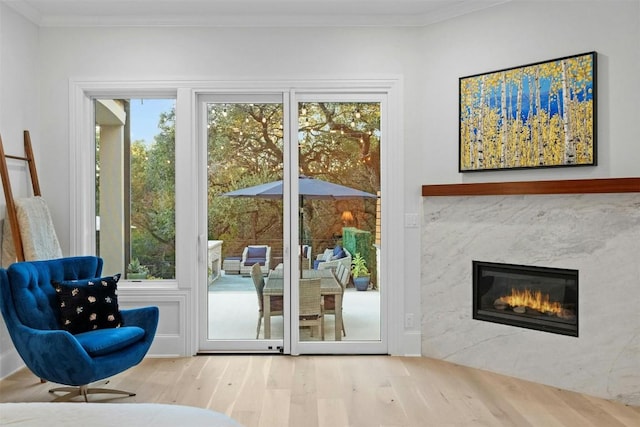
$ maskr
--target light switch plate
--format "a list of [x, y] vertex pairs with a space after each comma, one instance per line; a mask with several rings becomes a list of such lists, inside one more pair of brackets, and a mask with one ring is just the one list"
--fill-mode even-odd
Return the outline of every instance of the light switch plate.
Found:
[[417, 228], [418, 226], [418, 214], [416, 213], [409, 213], [405, 214], [405, 227], [410, 228]]

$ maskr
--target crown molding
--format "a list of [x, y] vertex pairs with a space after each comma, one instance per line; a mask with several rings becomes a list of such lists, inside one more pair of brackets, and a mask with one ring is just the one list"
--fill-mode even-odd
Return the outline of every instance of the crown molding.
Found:
[[[40, 12], [37, 8], [38, 0], [0, 0], [39, 27], [240, 27], [417, 27], [426, 26], [509, 2], [515, 0], [472, 0], [442, 1], [436, 6], [429, 0], [310, 0], [303, 2], [291, 0], [280, 0], [257, 2], [253, 0], [213, 0], [209, 2], [187, 1], [165, 1], [156, 5], [163, 6], [154, 13], [148, 13], [153, 4], [147, 0], [129, 0], [120, 2], [120, 9], [110, 5], [110, 0], [95, 0], [82, 4], [82, 10], [76, 10], [70, 2], [59, 1], [47, 3], [47, 12]], [[148, 9], [142, 9], [146, 3]]]

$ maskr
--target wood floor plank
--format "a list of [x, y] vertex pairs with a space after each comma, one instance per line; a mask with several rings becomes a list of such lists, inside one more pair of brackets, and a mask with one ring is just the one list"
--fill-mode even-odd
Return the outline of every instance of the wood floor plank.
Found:
[[[290, 425], [290, 415], [291, 391], [283, 389], [269, 389], [265, 391], [260, 419], [257, 427], [266, 427]], [[317, 411], [308, 414], [308, 420], [317, 420]], [[308, 424], [311, 427], [318, 425], [312, 422]]]
[[[578, 412], [599, 426], [616, 427], [623, 427], [626, 425], [617, 419], [609, 413], [605, 411], [600, 407], [594, 404], [585, 396], [577, 393], [569, 392], [559, 394], [560, 399], [574, 408]], [[639, 422], [635, 425], [640, 425], [640, 417], [637, 421]]]
[[283, 357], [277, 357], [275, 358], [271, 358], [271, 362], [270, 367], [267, 373], [266, 387], [272, 389], [292, 389], [292, 382], [295, 377], [293, 375], [297, 364], [291, 358]]
[[[423, 427], [427, 426], [466, 427], [470, 426], [559, 427], [640, 427], [640, 408], [619, 403], [433, 359], [383, 356], [351, 356], [207, 355], [194, 357], [147, 359], [137, 366], [109, 379], [108, 386], [138, 393], [135, 397], [125, 398], [103, 395], [89, 396], [92, 402], [153, 402], [178, 404], [207, 408], [229, 415], [246, 427]], [[49, 383], [41, 384], [38, 377], [24, 369], [0, 381], [0, 402], [24, 402], [51, 401], [54, 397], [47, 390], [57, 385]]]
[[589, 396], [582, 396], [593, 405], [600, 408], [625, 425], [640, 425], [640, 406], [634, 406], [624, 405], [620, 403], [596, 398]]
[[595, 417], [586, 415], [584, 410], [578, 405], [569, 405], [564, 401], [563, 396], [580, 395], [574, 392], [555, 388], [527, 381], [514, 381], [509, 377], [487, 373], [484, 375], [491, 375], [489, 380], [493, 383], [498, 381], [505, 385], [502, 392], [525, 418], [536, 425], [540, 424], [565, 426], [570, 425], [577, 425], [587, 427], [598, 427], [611, 424], [604, 424]]
[[[465, 368], [465, 380], [475, 391], [476, 395], [490, 411], [494, 418], [508, 425], [520, 426], [521, 425], [530, 425], [534, 426], [541, 425], [550, 426], [557, 425], [556, 420], [552, 418], [545, 424], [539, 424], [537, 420], [532, 420], [528, 413], [530, 411], [535, 412], [537, 410], [536, 401], [529, 401], [527, 396], [526, 389], [519, 387], [519, 384], [509, 381], [505, 381], [508, 377], [489, 372], [469, 368]], [[521, 402], [532, 402], [523, 410]]]
[[413, 378], [408, 375], [403, 376], [394, 376], [391, 380], [391, 385], [397, 395], [398, 401], [402, 407], [407, 426], [417, 426], [422, 425], [425, 419], [427, 419], [430, 409], [430, 404], [426, 396], [418, 386]]
[[208, 407], [228, 415], [244, 412], [249, 412], [244, 415], [250, 417], [252, 412], [259, 413], [262, 405], [256, 405], [256, 407], [245, 410], [241, 407], [236, 408], [236, 403], [241, 392], [247, 369], [247, 358], [238, 359], [233, 357], [216, 355], [214, 356], [197, 356], [200, 357], [213, 357], [217, 363], [225, 367], [218, 382], [218, 384], [211, 397]]
[[[250, 356], [245, 359], [244, 367], [239, 363], [234, 360], [232, 363], [235, 369], [229, 373], [231, 378], [237, 378], [235, 382], [237, 383], [238, 387], [235, 399], [233, 403], [233, 410], [248, 411], [261, 411], [265, 409], [264, 400], [267, 396], [267, 389], [266, 385], [267, 379], [267, 373], [271, 363], [272, 358], [263, 358], [254, 356]], [[238, 369], [242, 369], [243, 371], [238, 378]], [[232, 379], [227, 383], [231, 386], [234, 383]]]
[[39, 379], [26, 369], [22, 369], [0, 382], [0, 397], [2, 397], [2, 402], [34, 402], [51, 400], [51, 396], [47, 391], [54, 386], [50, 383], [41, 383]]
[[316, 362], [317, 358], [302, 356], [291, 358], [284, 358], [292, 362], [294, 369], [292, 373], [291, 386], [291, 400], [289, 408], [289, 416], [288, 425], [303, 425], [318, 426], [319, 419], [314, 419], [308, 415], [318, 412], [318, 402], [317, 385], [318, 377], [316, 371]]
[[[430, 361], [429, 365], [411, 360], [406, 361], [411, 377], [416, 379], [418, 387], [425, 395], [430, 407], [427, 417], [451, 425], [469, 425], [489, 416], [490, 410], [484, 406], [478, 411], [474, 411], [467, 401], [473, 394], [464, 383], [461, 375], [463, 371], [456, 369], [455, 365], [440, 361]], [[523, 426], [528, 425], [523, 422]]]
[[342, 399], [336, 398], [322, 398], [318, 400], [318, 427], [324, 427], [347, 426], [349, 425], [349, 418], [348, 416], [349, 410]]

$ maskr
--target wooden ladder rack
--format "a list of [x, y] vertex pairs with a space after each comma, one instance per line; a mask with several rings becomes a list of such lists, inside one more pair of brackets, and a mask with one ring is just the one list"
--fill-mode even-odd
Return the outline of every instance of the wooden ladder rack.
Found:
[[33, 153], [29, 131], [25, 129], [24, 134], [24, 145], [25, 157], [5, 154], [1, 136], [0, 137], [0, 171], [6, 203], [8, 220], [9, 220], [16, 253], [16, 257], [18, 261], [24, 261], [24, 251], [17, 216], [14, 199], [10, 183], [8, 168], [6, 158], [24, 161], [28, 163], [30, 173], [34, 196], [41, 196], [41, 192]]

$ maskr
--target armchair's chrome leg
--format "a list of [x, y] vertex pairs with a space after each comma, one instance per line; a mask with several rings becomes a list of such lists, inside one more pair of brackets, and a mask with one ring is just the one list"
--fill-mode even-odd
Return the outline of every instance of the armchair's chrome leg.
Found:
[[125, 395], [131, 397], [136, 395], [136, 393], [126, 391], [122, 390], [113, 389], [101, 388], [88, 388], [86, 393], [85, 394], [85, 399], [87, 394], [112, 394]]
[[53, 402], [66, 402], [76, 397], [81, 396], [84, 398], [85, 402], [88, 402], [88, 394], [111, 394], [126, 395], [130, 397], [137, 395], [134, 393], [116, 389], [100, 388], [94, 387], [90, 388], [86, 385], [76, 387], [60, 387], [49, 390], [50, 393], [64, 392], [65, 394], [54, 399]]
[[81, 387], [61, 387], [57, 388], [51, 389], [50, 388], [49, 393], [53, 393], [62, 392], [67, 394], [60, 396], [53, 400], [53, 402], [65, 402], [69, 401], [74, 398], [81, 395]]

